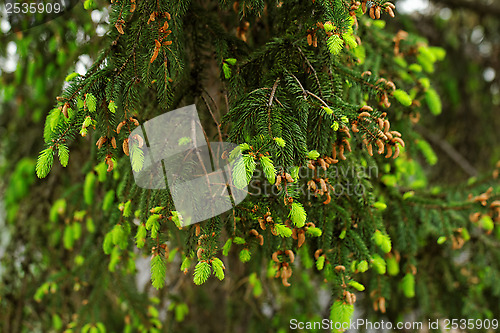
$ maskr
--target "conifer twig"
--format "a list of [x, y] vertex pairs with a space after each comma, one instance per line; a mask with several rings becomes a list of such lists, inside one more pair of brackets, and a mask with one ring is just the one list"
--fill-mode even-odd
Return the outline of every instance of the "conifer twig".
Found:
[[315, 69], [309, 61], [306, 55], [305, 55], [299, 45], [297, 48], [300, 53], [306, 62], [309, 68], [312, 70], [315, 77], [315, 79], [318, 85], [318, 89], [320, 93], [320, 96], [323, 97], [321, 86], [317, 73]]

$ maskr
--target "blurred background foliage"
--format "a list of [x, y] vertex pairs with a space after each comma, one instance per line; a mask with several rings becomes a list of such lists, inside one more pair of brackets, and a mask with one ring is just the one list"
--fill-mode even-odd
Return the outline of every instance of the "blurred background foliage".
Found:
[[[69, 252], [61, 247], [52, 247], [63, 235], [63, 228], [55, 233], [47, 220], [54, 203], [63, 193], [68, 196], [80, 190], [75, 182], [82, 182], [91, 166], [88, 156], [95, 147], [93, 142], [79, 139], [79, 150], [73, 149], [69, 166], [64, 170], [56, 163], [47, 179], [37, 180], [34, 170], [36, 156], [43, 146], [43, 125], [47, 112], [51, 110], [65, 83], [65, 76], [74, 71], [84, 72], [108, 42], [106, 38], [106, 11], [87, 10], [79, 3], [68, 13], [43, 25], [21, 32], [11, 32], [2, 21], [0, 39], [0, 229], [0, 332], [33, 332], [62, 331], [82, 305], [94, 302], [100, 306], [87, 312], [85, 320], [92, 321], [96, 318], [106, 318], [106, 327], [119, 327], [124, 320], [116, 303], [125, 298], [153, 323], [160, 317], [155, 307], [166, 291], [160, 291], [157, 298], [148, 296], [149, 276], [145, 280], [137, 276], [138, 289], [126, 294], [116, 294], [122, 283], [134, 283], [132, 276], [126, 282], [100, 273], [108, 269], [107, 262], [102, 262], [102, 256], [92, 252], [101, 250], [102, 235], [91, 236], [98, 227], [87, 221], [85, 227], [89, 236], [80, 241], [79, 253]], [[446, 48], [447, 56], [432, 75], [433, 85], [441, 96], [444, 111], [437, 117], [423, 117], [418, 130], [432, 145], [439, 157], [437, 165], [425, 169], [434, 184], [455, 184], [489, 171], [500, 157], [500, 7], [498, 1], [434, 0], [426, 3], [425, 9], [414, 11], [412, 1], [394, 1], [399, 8], [406, 8], [405, 13], [397, 13], [397, 20], [389, 20], [386, 28], [396, 33], [399, 29], [424, 35], [432, 45]], [[212, 304], [210, 308], [198, 308], [196, 313], [187, 313], [183, 300], [173, 301], [165, 322], [181, 321], [188, 315], [192, 320], [211, 323], [212, 331], [222, 331], [230, 314], [214, 311], [220, 305]], [[290, 312], [306, 307], [320, 318], [327, 317], [308, 296], [310, 292], [291, 286], [290, 304], [297, 303], [297, 308], [290, 306]], [[78, 276], [85, 276], [87, 281], [97, 281], [85, 299], [76, 292], [84, 286]], [[71, 272], [74, 280], [67, 284], [60, 283], [51, 271]], [[45, 308], [43, 293], [55, 293], [58, 307]], [[204, 294], [192, 290], [189, 296], [192, 303], [205, 304]], [[209, 283], [214, 293], [220, 288], [228, 288], [227, 284]], [[80, 266], [81, 256], [86, 258], [86, 266], [94, 267], [91, 272]], [[234, 323], [239, 331], [245, 331], [249, 322]], [[125, 318], [125, 321], [143, 321], [145, 318]], [[97, 8], [104, 8], [105, 1], [97, 1]], [[241, 305], [235, 304], [234, 311], [242, 311]], [[144, 263], [148, 272], [149, 263], [147, 259]], [[243, 293], [238, 302], [246, 297]]]

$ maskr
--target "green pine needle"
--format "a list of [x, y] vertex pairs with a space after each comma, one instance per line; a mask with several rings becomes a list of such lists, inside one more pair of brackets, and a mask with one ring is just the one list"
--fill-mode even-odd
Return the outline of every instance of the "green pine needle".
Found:
[[62, 144], [58, 146], [58, 154], [60, 162], [63, 167], [65, 167], [68, 165], [69, 159], [69, 150], [67, 146]]
[[327, 43], [328, 48], [331, 54], [336, 55], [338, 55], [342, 49], [343, 47], [344, 42], [339, 36], [334, 34], [328, 38]]
[[393, 92], [393, 94], [394, 98], [404, 106], [410, 106], [412, 103], [412, 99], [405, 91], [398, 89]]
[[39, 178], [43, 178], [47, 176], [51, 169], [53, 164], [54, 154], [52, 147], [50, 147], [41, 151], [38, 157], [38, 159], [36, 165], [36, 173]]
[[165, 283], [166, 269], [166, 265], [164, 257], [160, 254], [155, 254], [157, 255], [154, 255], [151, 261], [151, 279], [153, 287], [157, 289], [161, 289], [164, 285]]
[[140, 225], [139, 226], [135, 237], [136, 241], [136, 245], [138, 248], [142, 248], [145, 244], [146, 240], [147, 232], [146, 228], [144, 224], [142, 224]]
[[291, 236], [292, 234], [292, 230], [286, 226], [282, 224], [276, 223], [274, 226], [277, 233], [280, 237], [286, 238]]
[[296, 227], [300, 228], [304, 226], [307, 216], [306, 212], [301, 203], [297, 202], [293, 202], [291, 206], [291, 210], [289, 214], [289, 216]]
[[432, 114], [436, 116], [442, 113], [442, 105], [441, 100], [438, 94], [435, 89], [431, 88], [426, 91], [425, 96], [425, 100]]
[[196, 285], [200, 285], [206, 282], [206, 281], [209, 277], [211, 273], [211, 269], [210, 265], [206, 262], [198, 262], [196, 266], [195, 267], [194, 274], [194, 278], [193, 280]]
[[340, 300], [336, 300], [332, 305], [331, 309], [330, 318], [333, 322], [333, 327], [340, 327], [340, 329], [334, 329], [333, 332], [342, 332], [345, 330], [341, 327], [349, 327], [349, 323], [351, 319], [354, 312], [354, 306], [346, 303]]
[[225, 269], [223, 262], [218, 258], [213, 258], [212, 261], [212, 267], [214, 274], [219, 280], [223, 280], [224, 278], [224, 267]]
[[135, 142], [131, 146], [130, 152], [131, 162], [132, 168], [134, 172], [139, 172], [142, 170], [144, 163], [144, 154], [142, 150]]
[[87, 93], [85, 99], [85, 104], [90, 112], [93, 113], [96, 111], [97, 101], [96, 97], [92, 94], [91, 93]]
[[270, 157], [266, 156], [262, 156], [260, 159], [261, 164], [263, 168], [264, 174], [270, 184], [274, 184], [276, 176], [276, 171], [274, 167], [273, 163]]
[[408, 298], [413, 298], [415, 295], [415, 279], [413, 274], [409, 273], [407, 273], [403, 278], [401, 282], [401, 284], [403, 291], [404, 295]]

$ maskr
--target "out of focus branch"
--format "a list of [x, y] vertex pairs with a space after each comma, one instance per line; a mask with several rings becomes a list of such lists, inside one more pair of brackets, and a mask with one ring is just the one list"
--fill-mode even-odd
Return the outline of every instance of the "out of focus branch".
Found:
[[477, 171], [466, 158], [461, 155], [454, 147], [444, 140], [426, 129], [422, 126], [417, 125], [416, 127], [417, 131], [421, 133], [424, 137], [436, 145], [445, 153], [467, 174], [471, 177], [477, 176], [478, 172]]
[[460, 0], [433, 0], [431, 1], [437, 4], [442, 4], [453, 9], [464, 8], [462, 9], [467, 9], [482, 15], [500, 16], [500, 6], [492, 5], [487, 5], [483, 3], [478, 1]]

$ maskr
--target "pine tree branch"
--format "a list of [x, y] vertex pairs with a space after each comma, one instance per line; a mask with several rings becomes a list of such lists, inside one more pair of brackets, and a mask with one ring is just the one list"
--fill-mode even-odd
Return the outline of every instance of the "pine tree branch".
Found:
[[308, 66], [312, 71], [315, 77], [315, 79], [317, 83], [319, 92], [321, 97], [323, 97], [321, 86], [317, 73], [315, 69], [310, 62], [307, 57], [304, 53], [300, 47], [301, 46], [296, 46], [298, 50], [306, 62]]
[[268, 108], [267, 112], [268, 116], [268, 131], [271, 138], [273, 137], [272, 133], [271, 124], [271, 109], [275, 94], [277, 88], [280, 81], [280, 78], [278, 77], [275, 82], [272, 88], [268, 104]]

